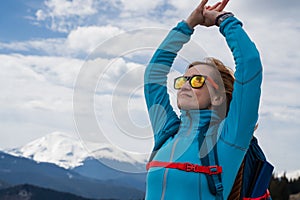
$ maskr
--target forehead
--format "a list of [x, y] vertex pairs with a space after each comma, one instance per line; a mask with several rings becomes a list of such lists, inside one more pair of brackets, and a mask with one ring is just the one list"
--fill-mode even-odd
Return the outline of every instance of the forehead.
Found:
[[185, 74], [184, 75], [184, 76], [188, 76], [199, 75], [199, 74], [203, 75], [212, 76], [213, 73], [215, 69], [211, 66], [210, 66], [203, 64], [198, 64], [200, 65], [196, 65], [186, 70]]

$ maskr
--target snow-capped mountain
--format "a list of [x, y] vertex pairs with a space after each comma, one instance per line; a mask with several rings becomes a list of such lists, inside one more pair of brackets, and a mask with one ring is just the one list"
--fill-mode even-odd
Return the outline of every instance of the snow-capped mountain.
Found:
[[[75, 173], [87, 178], [90, 179], [102, 181], [107, 181], [114, 185], [119, 185], [123, 187], [127, 186], [141, 191], [145, 191], [145, 182], [146, 178], [145, 167], [147, 159], [146, 155], [136, 155], [128, 152], [122, 151], [113, 145], [100, 143], [92, 143], [82, 142], [79, 138], [74, 135], [59, 132], [55, 132], [35, 140], [20, 148], [6, 149], [5, 153], [15, 156], [32, 160], [36, 162], [54, 164], [67, 170], [71, 173]], [[89, 152], [83, 145], [83, 144], [89, 146]]]
[[134, 165], [145, 165], [147, 158], [145, 155], [133, 155], [126, 152], [120, 150], [112, 145], [108, 144], [100, 143], [89, 143], [89, 147], [93, 147], [94, 151], [90, 152], [83, 146], [81, 140], [74, 135], [69, 134], [60, 132], [54, 132], [45, 136], [35, 140], [20, 148], [8, 149], [4, 150], [5, 152], [15, 156], [29, 158], [38, 162], [46, 162], [53, 163], [67, 169], [71, 169], [83, 165], [84, 161], [88, 159], [93, 158], [106, 163], [115, 161], [128, 163]]
[[79, 141], [73, 135], [59, 132], [55, 132], [35, 140], [29, 143], [24, 146], [19, 148], [8, 149], [4, 151], [12, 155], [17, 156], [28, 158], [40, 162], [46, 162], [53, 163], [59, 166], [66, 168], [72, 168], [81, 165], [83, 159], [88, 156], [88, 152], [84, 149]]

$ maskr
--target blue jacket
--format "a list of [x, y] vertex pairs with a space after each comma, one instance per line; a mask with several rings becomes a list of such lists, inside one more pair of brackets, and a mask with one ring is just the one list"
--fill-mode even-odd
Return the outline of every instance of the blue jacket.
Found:
[[[246, 152], [253, 134], [254, 128], [257, 122], [262, 78], [262, 68], [258, 51], [245, 32], [242, 28], [242, 23], [234, 17], [229, 17], [220, 24], [220, 31], [226, 39], [227, 43], [233, 54], [236, 66], [234, 89], [229, 111], [226, 119], [220, 119], [213, 111], [207, 110], [199, 110], [181, 111], [181, 116], [178, 117], [171, 106], [166, 86], [168, 73], [178, 52], [184, 44], [188, 42], [193, 32], [184, 21], [180, 22], [176, 27], [171, 30], [154, 54], [145, 72], [145, 82], [144, 89], [147, 106], [154, 134], [154, 140], [155, 142], [153, 152], [156, 153], [152, 160], [168, 162], [188, 162], [201, 165], [199, 155], [198, 134], [206, 134], [204, 127], [211, 123], [219, 121], [218, 138], [217, 144], [219, 163], [223, 168], [222, 177], [222, 181], [224, 189], [223, 193], [224, 199], [227, 199], [233, 184], [240, 165]], [[171, 199], [169, 200], [196, 199], [207, 200], [216, 198], [210, 193], [206, 178], [204, 174], [158, 167], [149, 168], [147, 179], [146, 200]]]

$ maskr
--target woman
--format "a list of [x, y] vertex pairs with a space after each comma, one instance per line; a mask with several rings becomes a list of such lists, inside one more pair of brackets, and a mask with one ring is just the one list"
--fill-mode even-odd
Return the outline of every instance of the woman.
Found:
[[[262, 68], [258, 51], [242, 28], [242, 23], [231, 14], [223, 11], [229, 0], [224, 0], [212, 6], [206, 6], [207, 0], [203, 0], [200, 4], [191, 14], [186, 21], [182, 21], [174, 28], [170, 32], [156, 51], [147, 67], [145, 74], [145, 97], [150, 118], [154, 133], [154, 149], [148, 165], [148, 169], [146, 199], [156, 200], [161, 199], [200, 199], [207, 200], [216, 198], [216, 194], [212, 194], [208, 185], [206, 174], [213, 170], [217, 174], [221, 175], [222, 181], [217, 193], [221, 199], [227, 199], [230, 193], [236, 176], [252, 137], [258, 117], [258, 111], [260, 95], [260, 89], [262, 78]], [[193, 32], [193, 28], [198, 25], [207, 26], [218, 25], [221, 33], [226, 39], [227, 43], [231, 50], [236, 64], [235, 81], [230, 70], [216, 59], [211, 58], [204, 62], [196, 62], [191, 64], [183, 76], [176, 79], [174, 85], [177, 90], [177, 104], [181, 112], [179, 119], [171, 106], [166, 86], [167, 76], [178, 51], [188, 42]], [[219, 166], [212, 169], [203, 166], [203, 158], [216, 146]], [[207, 149], [203, 146], [205, 138], [212, 134], [217, 131], [217, 137]]]

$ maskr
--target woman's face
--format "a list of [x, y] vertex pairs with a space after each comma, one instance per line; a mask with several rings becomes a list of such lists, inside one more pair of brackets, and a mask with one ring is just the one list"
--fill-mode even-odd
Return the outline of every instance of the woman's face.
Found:
[[[204, 84], [201, 88], [196, 89], [192, 88], [188, 80], [179, 91], [178, 89], [177, 96], [177, 104], [180, 109], [185, 110], [211, 109], [213, 104], [212, 99], [215, 99], [216, 93], [214, 88], [210, 82], [206, 80]], [[215, 69], [210, 66], [205, 65], [200, 64], [202, 65], [196, 65], [190, 68], [185, 72], [184, 76], [203, 75], [205, 75], [213, 79], [214, 79], [212, 75]]]

